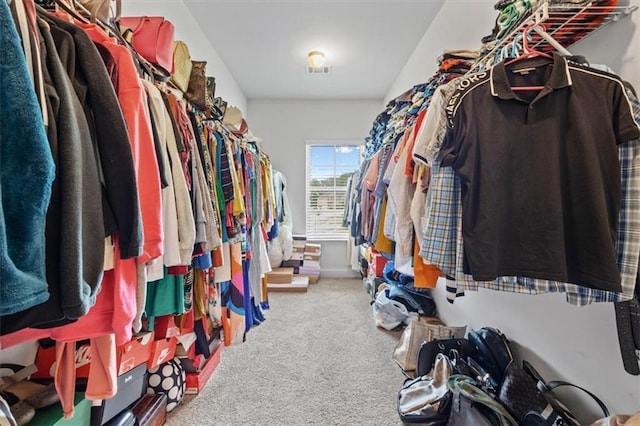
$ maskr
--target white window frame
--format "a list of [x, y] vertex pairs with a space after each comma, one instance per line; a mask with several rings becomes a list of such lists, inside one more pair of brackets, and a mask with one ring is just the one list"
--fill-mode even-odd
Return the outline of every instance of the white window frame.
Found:
[[[349, 236], [349, 228], [342, 228], [340, 233], [332, 234], [316, 234], [310, 233], [309, 224], [309, 215], [312, 213], [309, 211], [310, 203], [311, 184], [310, 172], [310, 157], [311, 147], [316, 146], [333, 146], [337, 147], [344, 146], [351, 146], [358, 147], [360, 154], [358, 167], [361, 165], [364, 146], [362, 141], [354, 140], [307, 140], [305, 148], [305, 232], [308, 240], [321, 241], [347, 241]], [[343, 214], [343, 211], [340, 211], [340, 218]]]

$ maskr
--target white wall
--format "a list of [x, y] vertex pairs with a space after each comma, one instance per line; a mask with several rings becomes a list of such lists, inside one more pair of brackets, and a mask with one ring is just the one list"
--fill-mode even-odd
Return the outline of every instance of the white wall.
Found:
[[[452, 305], [445, 301], [444, 282], [440, 282], [434, 294], [440, 315], [447, 324], [467, 324], [473, 328], [489, 325], [497, 327], [518, 343], [521, 355], [532, 362], [546, 379], [563, 379], [586, 387], [601, 397], [613, 413], [634, 413], [640, 409], [640, 377], [629, 375], [624, 371], [619, 353], [613, 304], [601, 304], [585, 307], [575, 307], [565, 302], [562, 293], [534, 296], [511, 294], [485, 290], [475, 293], [470, 292]], [[436, 59], [444, 50], [479, 46], [481, 37], [489, 33], [495, 19], [494, 1], [466, 0], [448, 0], [445, 4], [388, 93], [387, 99], [395, 97], [415, 84], [426, 81], [436, 68]], [[594, 34], [571, 49], [572, 53], [585, 55], [592, 63], [605, 63], [640, 89], [640, 13], [636, 12], [630, 17], [626, 17]]]
[[[363, 143], [371, 128], [375, 116], [383, 110], [382, 100], [346, 101], [265, 100], [250, 99], [248, 104], [249, 124], [254, 134], [262, 139], [264, 148], [271, 158], [273, 166], [286, 176], [288, 185], [287, 189], [293, 217], [293, 232], [300, 234], [305, 234], [305, 178], [306, 142], [310, 140], [316, 141], [355, 141]], [[321, 261], [322, 276], [351, 276], [345, 242], [333, 242], [323, 241]]]
[[126, 0], [122, 2], [122, 16], [162, 16], [171, 21], [175, 28], [175, 39], [186, 42], [193, 60], [207, 60], [207, 75], [216, 77], [216, 96], [221, 97], [231, 105], [236, 106], [247, 116], [247, 101], [246, 97], [238, 85], [235, 79], [211, 44], [206, 38], [202, 30], [182, 0]]

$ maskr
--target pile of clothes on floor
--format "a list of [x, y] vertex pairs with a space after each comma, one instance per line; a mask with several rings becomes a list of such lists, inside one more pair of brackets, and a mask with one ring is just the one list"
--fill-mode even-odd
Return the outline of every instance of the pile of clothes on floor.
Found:
[[431, 290], [414, 287], [414, 278], [395, 270], [393, 259], [385, 265], [382, 278], [372, 277], [365, 278], [365, 286], [373, 284], [376, 292], [372, 305], [373, 314], [376, 325], [387, 330], [392, 330], [400, 326], [408, 324], [412, 321], [417, 320], [419, 316], [434, 317], [436, 312], [436, 307], [431, 295]]

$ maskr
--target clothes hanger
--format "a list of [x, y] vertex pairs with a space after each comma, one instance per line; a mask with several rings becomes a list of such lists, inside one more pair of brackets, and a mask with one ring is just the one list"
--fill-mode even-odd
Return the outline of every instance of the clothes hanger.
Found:
[[64, 11], [70, 17], [86, 24], [89, 24], [90, 22], [87, 17], [82, 16], [74, 6], [69, 4], [63, 0], [54, 0], [50, 3], [56, 4], [55, 5], [58, 9]]
[[[539, 26], [540, 24], [535, 23], [528, 26], [522, 31], [522, 48], [523, 54], [515, 58], [505, 62], [504, 66], [507, 67], [525, 60], [541, 57], [542, 58], [553, 59], [553, 56], [541, 51], [530, 48], [529, 41], [530, 33], [534, 28]], [[544, 86], [513, 86], [510, 88], [514, 91], [538, 91], [544, 89]]]
[[541, 25], [539, 24], [533, 24], [528, 26], [523, 30], [522, 37], [522, 46], [523, 54], [513, 59], [506, 62], [504, 66], [508, 66], [526, 59], [530, 59], [538, 57], [544, 57], [542, 58], [552, 59], [552, 56], [544, 52], [534, 49], [529, 46], [529, 40], [530, 32], [536, 27]]

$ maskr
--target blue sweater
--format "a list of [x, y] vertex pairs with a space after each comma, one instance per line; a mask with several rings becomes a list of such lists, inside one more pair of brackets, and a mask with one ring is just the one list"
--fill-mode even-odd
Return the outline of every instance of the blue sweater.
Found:
[[45, 275], [45, 219], [51, 193], [51, 185], [54, 178], [54, 165], [45, 131], [40, 108], [27, 70], [26, 63], [17, 31], [6, 0], [0, 0], [0, 50], [2, 57], [0, 64], [0, 316], [15, 313], [46, 301], [49, 296]]

